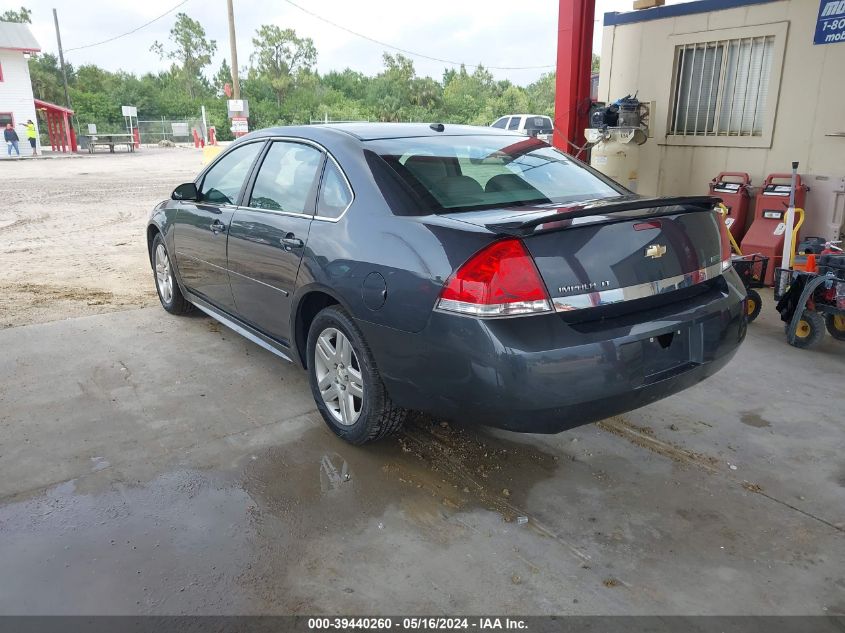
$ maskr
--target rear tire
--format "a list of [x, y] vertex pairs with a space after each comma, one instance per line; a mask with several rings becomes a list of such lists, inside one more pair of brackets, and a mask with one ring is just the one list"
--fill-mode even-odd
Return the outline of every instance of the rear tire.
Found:
[[757, 291], [753, 289], [747, 289], [747, 319], [749, 323], [754, 321], [760, 314], [762, 306], [762, 301], [761, 297]]
[[836, 339], [841, 341], [845, 341], [845, 313], [841, 314], [830, 314], [826, 315], [826, 327], [828, 332]]
[[789, 342], [789, 323], [786, 324], [787, 339], [790, 344], [801, 349], [806, 349], [814, 346], [822, 340], [824, 334], [825, 324], [823, 316], [816, 311], [808, 310], [804, 310], [798, 323], [794, 341]]
[[194, 306], [184, 298], [174, 274], [172, 262], [168, 253], [161, 234], [157, 233], [153, 241], [151, 251], [154, 280], [158, 296], [163, 308], [168, 312], [175, 315], [184, 315], [194, 311]]
[[393, 404], [380, 377], [379, 371], [370, 349], [357, 326], [342, 308], [333, 304], [319, 312], [312, 322], [309, 331], [306, 350], [310, 385], [317, 407], [329, 428], [337, 435], [348, 442], [358, 445], [381, 439], [396, 432], [405, 420], [408, 411]]

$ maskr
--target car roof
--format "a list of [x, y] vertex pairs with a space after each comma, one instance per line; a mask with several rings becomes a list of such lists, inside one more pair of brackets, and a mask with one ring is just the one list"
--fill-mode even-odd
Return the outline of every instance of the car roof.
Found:
[[537, 117], [552, 118], [547, 115], [537, 114], [515, 113], [513, 114], [508, 114], [500, 116], [496, 120], [507, 117]]
[[416, 137], [493, 135], [507, 135], [514, 136], [513, 132], [480, 126], [460, 125], [447, 123], [443, 124], [443, 131], [438, 131], [432, 128], [435, 123], [404, 123], [362, 122], [360, 123], [333, 123], [304, 126], [277, 127], [260, 130], [257, 135], [263, 136], [296, 134], [307, 137], [322, 131], [333, 131], [343, 133], [362, 141]]

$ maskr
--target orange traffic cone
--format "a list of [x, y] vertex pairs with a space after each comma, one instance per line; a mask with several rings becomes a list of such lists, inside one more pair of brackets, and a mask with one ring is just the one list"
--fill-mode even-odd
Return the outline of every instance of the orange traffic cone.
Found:
[[816, 258], [815, 254], [809, 253], [807, 256], [805, 267], [805, 271], [811, 273], [817, 273], [817, 267]]

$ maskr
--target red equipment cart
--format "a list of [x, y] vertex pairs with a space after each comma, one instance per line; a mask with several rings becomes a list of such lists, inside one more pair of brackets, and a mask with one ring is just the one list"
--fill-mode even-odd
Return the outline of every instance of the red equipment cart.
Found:
[[[768, 175], [757, 194], [754, 220], [741, 242], [742, 253], [759, 253], [768, 257], [771, 263], [766, 273], [765, 284], [771, 286], [773, 282], [774, 270], [782, 266], [788, 268], [789, 262], [781, 263], [786, 227], [786, 213], [788, 209], [792, 174], [786, 173], [777, 173]], [[795, 207], [803, 209], [808, 188], [802, 181], [800, 176], [796, 176]], [[786, 183], [773, 182], [786, 180]]]
[[750, 197], [751, 179], [747, 173], [741, 172], [722, 172], [709, 183], [710, 194], [720, 198], [728, 211], [725, 220], [726, 225], [737, 243], [742, 239], [746, 232], [746, 223]]

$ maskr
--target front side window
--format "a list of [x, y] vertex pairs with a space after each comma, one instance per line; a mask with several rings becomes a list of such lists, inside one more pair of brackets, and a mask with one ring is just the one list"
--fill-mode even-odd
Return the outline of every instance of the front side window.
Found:
[[518, 130], [520, 125], [521, 117], [516, 116], [518, 117], [512, 117], [508, 125], [508, 130]]
[[676, 49], [676, 66], [675, 89], [669, 134], [688, 136], [762, 136], [768, 104], [768, 92], [774, 48], [774, 35], [680, 45]]
[[254, 142], [233, 149], [224, 156], [208, 171], [203, 180], [200, 192], [200, 199], [206, 203], [235, 205], [242, 187], [255, 159], [264, 145], [260, 142]]
[[553, 204], [614, 197], [627, 193], [623, 188], [616, 188], [571, 159], [565, 154], [537, 139], [491, 136], [455, 137], [394, 138], [371, 142], [367, 144], [391, 167], [419, 198], [420, 207], [435, 212], [442, 212], [535, 204]]
[[507, 118], [509, 117], [502, 117], [493, 123], [491, 127], [502, 129], [506, 129], [507, 123], [509, 119]]
[[322, 152], [311, 146], [298, 143], [278, 141], [272, 144], [261, 165], [251, 194], [248, 206], [259, 209], [309, 214], [313, 211], [312, 192], [318, 171], [322, 161]]
[[336, 163], [332, 160], [328, 160], [325, 167], [317, 207], [317, 216], [331, 218], [338, 218], [352, 202], [353, 195], [347, 182]]

